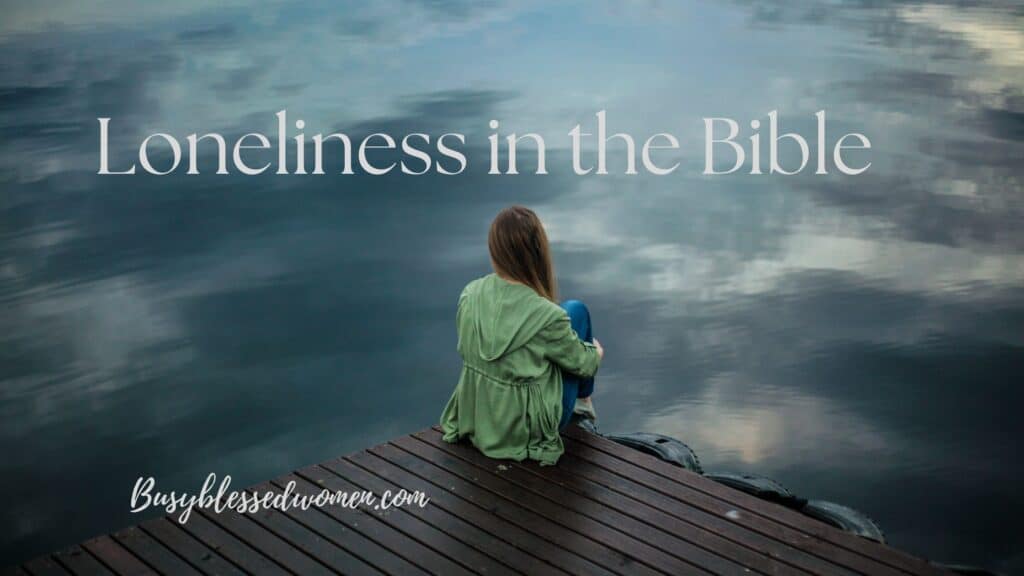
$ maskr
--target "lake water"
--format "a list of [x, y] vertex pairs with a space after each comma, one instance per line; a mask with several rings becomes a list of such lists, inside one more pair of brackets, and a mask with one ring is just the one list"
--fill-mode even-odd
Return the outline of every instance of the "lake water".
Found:
[[[458, 376], [453, 309], [463, 283], [487, 272], [486, 230], [493, 213], [512, 202], [534, 207], [550, 229], [562, 293], [588, 302], [607, 355], [594, 398], [605, 432], [648, 431], [673, 435], [693, 446], [708, 470], [759, 473], [777, 479], [800, 495], [843, 502], [875, 517], [893, 545], [932, 558], [1024, 571], [1020, 374], [1024, 371], [1024, 11], [1010, 3], [600, 2], [550, 6], [525, 2], [390, 1], [336, 8], [334, 3], [165, 2], [146, 5], [110, 0], [92, 6], [66, 1], [7, 5], [0, 26], [0, 238], [0, 495], [0, 558], [6, 564], [140, 520], [127, 511], [131, 487], [140, 475], [153, 475], [162, 489], [195, 492], [208, 472], [232, 475], [238, 487], [434, 424]], [[469, 168], [461, 175], [216, 176], [213, 149], [206, 149], [199, 176], [98, 176], [98, 117], [111, 117], [111, 169], [126, 167], [144, 136], [157, 132], [273, 133], [281, 108], [313, 132], [466, 133]], [[745, 124], [778, 109], [784, 129], [814, 136], [814, 112], [827, 109], [830, 138], [853, 130], [870, 136], [872, 167], [861, 176], [703, 176], [702, 116], [729, 116]], [[608, 176], [572, 174], [566, 132], [604, 108], [614, 131], [676, 134], [680, 168], [670, 176], [623, 175], [623, 156], [612, 156]], [[487, 175], [487, 137], [491, 118], [505, 131], [536, 131], [548, 138], [548, 175]]]

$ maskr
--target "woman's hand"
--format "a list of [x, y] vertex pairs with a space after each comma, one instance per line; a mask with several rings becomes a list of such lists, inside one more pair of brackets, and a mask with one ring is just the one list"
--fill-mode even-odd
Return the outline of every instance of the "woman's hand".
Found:
[[604, 354], [604, 350], [601, 344], [598, 339], [594, 338], [593, 337], [593, 342], [592, 342], [596, 349], [599, 356], [599, 358], [603, 360]]

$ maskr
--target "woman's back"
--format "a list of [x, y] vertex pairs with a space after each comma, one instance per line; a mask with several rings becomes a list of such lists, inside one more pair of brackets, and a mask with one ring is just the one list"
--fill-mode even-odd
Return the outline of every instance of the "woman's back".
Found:
[[501, 381], [509, 383], [533, 381], [552, 369], [551, 363], [539, 355], [538, 347], [529, 345], [542, 329], [566, 313], [557, 305], [539, 296], [530, 287], [505, 281], [493, 273], [468, 284], [460, 298], [456, 319], [459, 338], [458, 350], [465, 363]]
[[562, 370], [584, 376], [593, 376], [600, 359], [593, 345], [581, 341], [572, 328], [565, 310], [527, 286], [505, 280], [496, 274], [491, 274], [467, 284], [460, 297], [457, 315], [458, 350], [464, 362], [459, 382], [442, 416], [441, 422], [447, 442], [467, 437], [485, 454], [492, 457], [519, 460], [530, 458], [545, 464], [554, 464], [564, 449], [557, 429], [562, 413]]

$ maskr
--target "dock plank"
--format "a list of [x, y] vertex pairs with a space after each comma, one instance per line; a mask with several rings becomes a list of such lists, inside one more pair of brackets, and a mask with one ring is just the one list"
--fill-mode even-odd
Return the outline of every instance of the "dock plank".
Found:
[[[319, 509], [309, 509], [305, 510], [292, 508], [284, 513], [326, 539], [384, 573], [417, 576], [424, 576], [430, 573], [383, 547], [373, 540], [356, 531]], [[284, 489], [276, 484], [270, 484], [270, 489], [280, 494]]]
[[82, 546], [91, 553], [101, 562], [120, 576], [144, 576], [156, 573], [126, 549], [109, 536], [101, 536], [84, 542]]
[[[547, 477], [571, 490], [587, 493], [592, 497], [609, 505], [621, 505], [623, 512], [671, 534], [684, 535], [693, 542], [721, 555], [726, 555], [750, 569], [763, 574], [777, 574], [794, 573], [824, 575], [850, 575], [855, 574], [834, 564], [824, 562], [773, 540], [739, 530], [734, 530], [721, 519], [688, 506], [673, 505], [668, 499], [662, 500], [642, 491], [642, 487], [631, 486], [626, 482], [617, 482], [618, 478], [609, 478], [576, 466], [582, 461], [566, 458], [562, 469], [554, 473], [548, 473]], [[519, 464], [527, 470], [536, 473], [532, 466]]]
[[[242, 511], [196, 507], [185, 524], [165, 515], [32, 560], [0, 573], [28, 576], [175, 574], [217, 576], [300, 574], [374, 576], [434, 575], [643, 576], [709, 575], [822, 576], [936, 576], [950, 573], [897, 549], [856, 537], [782, 506], [759, 499], [581, 429], [571, 428], [563, 436], [567, 451], [556, 466], [489, 459], [467, 443], [446, 443], [436, 426], [352, 454], [305, 467], [247, 489], [247, 494], [288, 495], [289, 508]], [[342, 505], [294, 506], [326, 490], [332, 494], [371, 491], [379, 500], [353, 509]], [[380, 507], [380, 496], [401, 491], [419, 491], [430, 499], [426, 506]]]
[[[500, 573], [512, 574], [524, 571], [532, 575], [564, 575], [564, 572], [555, 569], [550, 565], [524, 554], [506, 542], [489, 536], [469, 523], [439, 507], [429, 505], [423, 509], [415, 506], [402, 510], [417, 517], [423, 522], [436, 527], [450, 537], [501, 563]], [[353, 457], [324, 463], [322, 467], [340, 476], [357, 481], [364, 486], [370, 483], [386, 482], [385, 487], [394, 491], [402, 489], [411, 490], [416, 489], [428, 494], [432, 493], [423, 481], [398, 485], [388, 481], [385, 477], [374, 473], [383, 467], [378, 459], [372, 459], [367, 453]]]
[[24, 570], [33, 576], [67, 576], [72, 574], [64, 568], [50, 556], [44, 556], [32, 559], [23, 565]]
[[555, 521], [520, 505], [519, 500], [502, 496], [496, 498], [493, 493], [481, 490], [473, 482], [451, 473], [440, 464], [419, 457], [412, 453], [406, 453], [401, 458], [392, 459], [419, 476], [436, 478], [438, 484], [480, 506], [488, 509], [492, 514], [508, 520], [558, 545], [567, 551], [583, 556], [618, 574], [626, 576], [634, 574], [659, 574], [657, 572], [615, 549], [600, 544], [588, 535], [576, 530], [569, 530]]
[[[240, 576], [244, 574], [240, 569], [212, 548], [215, 544], [207, 545], [198, 540], [178, 525], [175, 520], [166, 517], [162, 517], [140, 524], [138, 528], [171, 551], [177, 556], [202, 573], [208, 576]], [[173, 574], [177, 572], [163, 572]]]
[[[387, 510], [378, 510], [374, 507], [367, 510], [367, 513], [400, 531], [410, 538], [430, 548], [449, 560], [461, 566], [466, 573], [476, 573], [509, 576], [515, 572], [494, 559], [483, 554], [448, 534], [441, 528], [427, 523], [404, 509], [394, 508]], [[312, 482], [326, 486], [338, 486], [338, 480], [342, 481], [353, 490], [370, 490], [379, 495], [387, 489], [382, 480], [353, 467], [335, 461], [332, 472], [321, 466], [314, 466], [301, 470], [300, 474]]]
[[86, 550], [80, 546], [74, 546], [70, 548], [54, 554], [54, 559], [76, 576], [112, 576], [115, 574], [101, 563]]
[[[699, 493], [690, 495], [684, 505], [638, 480], [643, 480], [642, 474], [635, 472], [628, 477], [618, 475], [615, 471], [624, 472], [617, 462], [603, 462], [604, 467], [572, 454], [565, 458], [566, 472], [599, 483], [610, 491], [631, 497], [664, 511], [669, 515], [711, 528], [735, 541], [760, 553], [776, 558], [815, 574], [829, 575], [834, 574], [871, 573], [887, 576], [903, 573], [852, 553], [836, 549], [832, 546], [823, 546], [821, 541], [755, 515], [743, 516], [735, 520], [731, 519], [736, 515], [734, 506]], [[824, 555], [813, 556], [821, 551]]]
[[186, 523], [178, 525], [197, 539], [207, 544], [245, 572], [259, 576], [275, 576], [288, 573], [283, 567], [275, 563], [258, 549], [259, 544], [248, 545], [201, 514], [193, 514]]
[[[496, 497], [500, 496], [512, 499], [522, 506], [550, 519], [565, 528], [579, 533], [609, 548], [616, 550], [632, 559], [636, 564], [635, 570], [645, 565], [652, 570], [668, 574], [708, 574], [712, 572], [668, 554], [631, 535], [593, 518], [593, 513], [587, 514], [578, 510], [588, 508], [589, 502], [569, 498], [560, 503], [534, 493], [514, 482], [509, 481], [411, 437], [396, 439], [394, 444], [429, 461], [441, 464], [448, 471], [490, 492]], [[495, 461], [494, 466], [508, 466]], [[681, 546], [686, 544], [680, 540]]]
[[[506, 526], [516, 527], [519, 531], [502, 532], [512, 537], [524, 534], [530, 534], [551, 545], [536, 544], [548, 560], [573, 568], [581, 568], [573, 574], [627, 574], [634, 564], [632, 560], [615, 551], [599, 545], [583, 534], [566, 530], [510, 500], [503, 498], [494, 498], [475, 489], [472, 484], [452, 475], [428, 461], [388, 444], [371, 448], [370, 453], [385, 455], [388, 461], [408, 474], [429, 481], [436, 487], [432, 493], [433, 498], [450, 496], [456, 509], [468, 508], [457, 502], [465, 502], [485, 512], [486, 517], [493, 519], [492, 530], [501, 530]], [[518, 541], [530, 546], [529, 539], [525, 537]], [[463, 512], [466, 517], [474, 515], [471, 509]], [[504, 521], [504, 525], [493, 521]]]
[[[626, 475], [639, 474], [641, 470], [674, 481], [674, 486], [687, 488], [706, 494], [770, 520], [778, 525], [788, 526], [808, 536], [820, 539], [832, 545], [833, 553], [836, 548], [849, 550], [864, 557], [911, 574], [948, 575], [947, 571], [933, 566], [923, 559], [917, 558], [889, 546], [870, 541], [842, 531], [789, 509], [728, 487], [678, 467], [663, 462], [652, 456], [642, 453], [574, 427], [565, 433], [573, 447], [572, 453], [583, 458], [595, 458], [599, 452], [612, 456], [626, 467]], [[681, 495], [683, 499], [695, 497], [692, 493]], [[875, 567], [864, 573], [876, 573], [879, 569]]]
[[138, 527], [132, 527], [113, 534], [113, 538], [120, 544], [129, 550], [145, 563], [153, 567], [154, 571], [158, 573], [166, 573], [180, 574], [186, 576], [202, 574], [167, 548]]
[[[447, 444], [437, 433], [422, 433], [414, 436], [426, 445], [445, 452], [473, 465], [485, 473], [511, 482], [553, 503], [564, 507], [632, 537], [689, 565], [695, 564], [716, 574], [743, 573], [745, 568], [726, 557], [717, 555], [694, 544], [691, 540], [700, 531], [690, 530], [683, 534], [670, 535], [649, 524], [643, 523], [587, 494], [568, 490], [548, 477], [538, 477], [512, 463], [496, 465], [495, 461], [484, 456], [470, 446]], [[688, 569], [688, 566], [665, 564], [672, 569]]]
[[[378, 576], [383, 573], [350, 553], [348, 551], [323, 538], [319, 534], [276, 510], [263, 510], [248, 516], [263, 527], [302, 552], [334, 571], [343, 574], [357, 576]], [[278, 493], [268, 483], [254, 488], [253, 491], [258, 493], [273, 492]]]
[[240, 541], [244, 542], [290, 572], [313, 576], [326, 576], [331, 574], [331, 570], [261, 525], [247, 514], [240, 514], [233, 510], [227, 510], [220, 513], [200, 509], [199, 514], [215, 523]]
[[[394, 526], [375, 515], [362, 510], [338, 510], [334, 508], [324, 508], [332, 517], [373, 540], [392, 554], [401, 556], [431, 574], [472, 574], [469, 570], [416, 539], [409, 536]], [[324, 488], [331, 490], [354, 491], [359, 489], [341, 478], [324, 478], [322, 486], [301, 476], [288, 477], [296, 481], [298, 489], [313, 495]]]
[[611, 576], [615, 573], [566, 548], [558, 546], [534, 532], [505, 519], [504, 515], [499, 512], [500, 503], [487, 506], [463, 498], [459, 491], [449, 491], [454, 487], [439, 483], [437, 478], [420, 477], [402, 465], [403, 451], [390, 445], [381, 445], [364, 452], [347, 457], [358, 465], [370, 466], [369, 462], [375, 457], [384, 465], [372, 467], [374, 471], [401, 485], [411, 485], [415, 482], [426, 481], [431, 483], [431, 504], [436, 505], [465, 520], [495, 538], [502, 538], [518, 547], [525, 552], [546, 561], [570, 574], [591, 574], [595, 576]]
[[[747, 542], [740, 546], [719, 534], [727, 533], [715, 517], [708, 515], [690, 517], [691, 522], [687, 523], [664, 511], [665, 502], [648, 502], [627, 491], [615, 491], [582, 474], [579, 470], [567, 465], [571, 456], [565, 455], [557, 467], [541, 467], [535, 463], [524, 462], [510, 464], [516, 468], [530, 474], [540, 481], [550, 482], [614, 508], [662, 532], [671, 539], [684, 538], [722, 556], [727, 557], [758, 573], [765, 574], [793, 573], [794, 568], [775, 559], [786, 556], [788, 550], [781, 545], [771, 546], [769, 550], [753, 549], [746, 548]], [[414, 436], [441, 447], [444, 443], [439, 434], [423, 432]]]

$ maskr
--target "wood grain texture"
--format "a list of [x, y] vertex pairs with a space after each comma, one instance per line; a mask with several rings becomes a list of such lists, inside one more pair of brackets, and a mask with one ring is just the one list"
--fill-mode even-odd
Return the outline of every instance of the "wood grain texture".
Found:
[[[661, 576], [665, 575], [932, 576], [949, 573], [905, 552], [848, 534], [790, 509], [754, 497], [575, 427], [564, 433], [566, 452], [557, 466], [489, 459], [466, 443], [448, 444], [434, 427], [353, 454], [301, 469], [247, 489], [248, 494], [304, 496], [371, 491], [379, 500], [353, 509], [341, 505], [238, 512], [197, 507], [184, 525], [171, 516], [157, 518], [12, 567], [1, 573], [23, 576], [182, 574], [216, 576], [299, 574], [322, 575], [529, 575]], [[416, 490], [431, 499], [426, 506], [380, 507], [379, 495]]]

